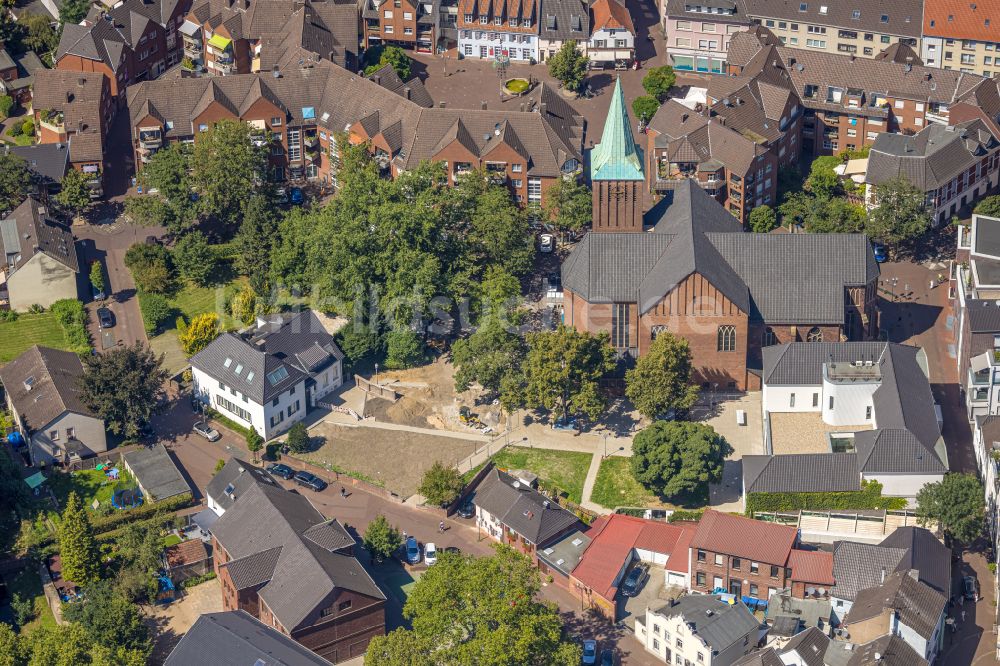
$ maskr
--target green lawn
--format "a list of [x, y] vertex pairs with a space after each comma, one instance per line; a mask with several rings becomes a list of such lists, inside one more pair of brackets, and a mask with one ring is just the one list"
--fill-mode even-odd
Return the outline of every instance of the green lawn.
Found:
[[182, 539], [178, 536], [174, 534], [169, 534], [163, 538], [163, 547], [168, 548], [174, 545], [181, 543]]
[[225, 312], [226, 297], [240, 290], [246, 283], [245, 278], [238, 278], [228, 283], [215, 286], [201, 287], [189, 283], [169, 299], [172, 306], [189, 321], [195, 316], [203, 313], [216, 312], [220, 318], [220, 323], [225, 330], [238, 328], [242, 325]]
[[75, 491], [83, 504], [88, 510], [93, 511], [91, 504], [96, 499], [103, 505], [109, 503], [116, 488], [123, 488], [134, 487], [134, 481], [124, 468], [119, 466], [120, 476], [118, 481], [114, 482], [107, 478], [103, 471], [93, 470], [81, 470], [67, 474], [59, 472], [51, 474], [48, 482], [54, 493], [61, 507], [65, 506], [66, 500], [71, 492]]
[[69, 345], [63, 328], [52, 313], [47, 312], [40, 314], [21, 314], [16, 321], [8, 322], [0, 322], [0, 363], [7, 363], [35, 344], [61, 349], [67, 349]]
[[611, 456], [602, 461], [596, 478], [590, 500], [604, 507], [613, 509], [619, 506], [630, 506], [643, 507], [657, 502], [655, 497], [633, 478], [631, 470], [631, 458], [616, 456]]
[[583, 486], [592, 457], [588, 453], [508, 446], [492, 457], [498, 467], [506, 469], [523, 469], [538, 475], [541, 485], [554, 486], [566, 494], [571, 501], [577, 503], [581, 503]]
[[31, 563], [16, 576], [7, 580], [8, 592], [11, 596], [17, 594], [24, 598], [33, 598], [36, 615], [35, 619], [20, 628], [21, 634], [27, 634], [39, 627], [55, 628], [57, 624], [44, 595], [37, 567], [34, 563]]

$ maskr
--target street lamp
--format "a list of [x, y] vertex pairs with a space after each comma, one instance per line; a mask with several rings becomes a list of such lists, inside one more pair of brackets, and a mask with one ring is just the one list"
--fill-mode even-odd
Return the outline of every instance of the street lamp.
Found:
[[378, 363], [375, 363], [375, 385], [378, 386]]

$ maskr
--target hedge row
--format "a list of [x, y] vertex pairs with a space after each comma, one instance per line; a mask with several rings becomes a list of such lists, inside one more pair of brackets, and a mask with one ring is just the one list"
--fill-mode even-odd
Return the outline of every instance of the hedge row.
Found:
[[686, 510], [675, 510], [668, 518], [668, 522], [687, 521], [692, 521], [696, 522], [701, 520], [704, 512], [703, 510], [690, 511]]
[[109, 530], [95, 535], [95, 540], [99, 543], [104, 543], [113, 541], [125, 532], [130, 525], [134, 525], [142, 527], [162, 527], [175, 520], [176, 516], [172, 513], [159, 514], [147, 519], [126, 523], [115, 529]]
[[187, 589], [216, 578], [216, 575], [214, 571], [210, 571], [204, 574], [199, 575], [183, 580], [180, 584], [182, 588]]
[[50, 310], [54, 315], [64, 331], [69, 346], [72, 351], [79, 353], [88, 353], [91, 348], [91, 341], [86, 329], [86, 314], [82, 302], [75, 299], [62, 299], [55, 302], [50, 306]]
[[751, 515], [757, 512], [767, 512], [809, 510], [894, 510], [906, 508], [907, 502], [904, 498], [886, 497], [881, 495], [882, 485], [876, 481], [863, 482], [861, 491], [837, 492], [776, 493], [748, 493], [746, 500], [746, 514]]
[[224, 416], [214, 409], [208, 408], [205, 413], [211, 419], [217, 421], [229, 429], [246, 437], [249, 435], [249, 429], [246, 427], [239, 424]]
[[145, 503], [138, 507], [125, 511], [117, 511], [106, 516], [92, 517], [91, 521], [95, 534], [100, 534], [117, 528], [125, 524], [151, 517], [158, 512], [172, 512], [190, 505], [193, 499], [189, 492], [154, 503]]

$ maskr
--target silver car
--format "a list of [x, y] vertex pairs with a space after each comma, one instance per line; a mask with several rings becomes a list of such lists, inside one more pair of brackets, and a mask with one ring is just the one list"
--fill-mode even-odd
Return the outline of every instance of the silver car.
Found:
[[221, 438], [221, 434], [205, 422], [199, 421], [194, 424], [193, 428], [194, 432], [211, 442], [215, 442]]

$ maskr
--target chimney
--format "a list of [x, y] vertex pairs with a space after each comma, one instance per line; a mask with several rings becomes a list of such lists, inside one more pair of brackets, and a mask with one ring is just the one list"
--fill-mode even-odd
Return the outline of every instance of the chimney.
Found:
[[539, 110], [540, 114], [544, 116], [547, 115], [547, 103], [543, 102], [539, 105]]
[[481, 101], [480, 109], [483, 110], [487, 110], [487, 103], [484, 99], [483, 101]]
[[67, 103], [71, 103], [73, 100], [73, 93], [70, 91], [66, 91], [65, 95]]
[[525, 106], [523, 102], [519, 104], [519, 110], [520, 112], [524, 112], [525, 110]]
[[77, 85], [82, 88], [83, 86], [84, 88], [86, 84], [86, 80], [84, 77], [80, 77], [77, 81]]
[[443, 109], [446, 108], [446, 102], [444, 101], [440, 101], [439, 104], [439, 108]]
[[683, 113], [682, 116], [681, 120], [682, 124], [688, 119], [688, 115], [687, 113]]
[[856, 55], [852, 53], [850, 56], [850, 62], [854, 62], [856, 58]]
[[373, 81], [377, 84], [381, 85], [381, 79], [380, 75], [375, 74], [372, 78]]
[[404, 90], [404, 95], [407, 100], [411, 100], [411, 94], [412, 92], [410, 87], [405, 85]]

